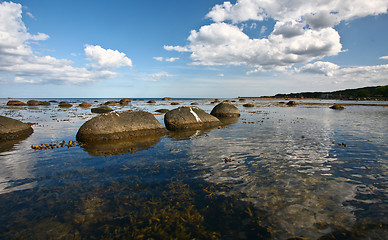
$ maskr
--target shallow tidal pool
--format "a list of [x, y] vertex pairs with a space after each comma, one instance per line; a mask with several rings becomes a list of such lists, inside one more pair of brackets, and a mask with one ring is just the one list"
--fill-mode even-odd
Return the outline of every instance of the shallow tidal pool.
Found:
[[[0, 239], [366, 239], [386, 239], [388, 228], [388, 109], [384, 106], [363, 106], [353, 102], [340, 111], [328, 108], [335, 101], [299, 100], [297, 106], [289, 107], [278, 100], [249, 99], [245, 102], [234, 102], [241, 112], [240, 118], [232, 120], [221, 127], [207, 130], [168, 134], [162, 137], [147, 139], [139, 143], [125, 142], [95, 146], [83, 146], [74, 141], [80, 125], [98, 114], [91, 114], [90, 108], [80, 108], [77, 104], [86, 101], [96, 106], [112, 99], [58, 99], [49, 106], [29, 107], [6, 107], [7, 99], [0, 99], [0, 114], [33, 124], [34, 133], [25, 140], [0, 144]], [[126, 106], [111, 106], [115, 111], [142, 110], [154, 113], [156, 118], [163, 123], [163, 114], [155, 113], [157, 109], [174, 109], [170, 102], [156, 99], [156, 104], [148, 104], [146, 100], [134, 100]], [[209, 113], [216, 104], [211, 104], [211, 99], [173, 99], [182, 106], [197, 102], [199, 107]], [[57, 102], [65, 100], [73, 104], [72, 108], [60, 108]], [[255, 106], [247, 108], [242, 105], [248, 102]], [[32, 146], [43, 146], [38, 149]]]

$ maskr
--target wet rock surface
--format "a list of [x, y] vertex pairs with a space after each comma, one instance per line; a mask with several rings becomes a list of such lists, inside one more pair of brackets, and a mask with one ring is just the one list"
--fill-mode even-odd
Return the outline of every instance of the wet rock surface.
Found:
[[82, 102], [84, 103], [79, 104], [79, 108], [80, 107], [86, 108], [91, 107], [91, 104], [86, 102]]
[[0, 141], [14, 140], [26, 138], [27, 137], [33, 133], [33, 129], [28, 125], [18, 120], [10, 118], [4, 116], [0, 116]]
[[130, 98], [124, 98], [122, 99], [121, 99], [119, 103], [122, 105], [126, 105], [132, 101]]
[[72, 104], [71, 104], [67, 102], [62, 101], [62, 102], [59, 103], [59, 107], [65, 108], [69, 108], [72, 107]]
[[297, 105], [295, 101], [290, 101], [285, 105], [289, 106], [293, 106]]
[[159, 109], [154, 112], [162, 113], [166, 113], [170, 110], [168, 109]]
[[214, 107], [210, 114], [216, 117], [238, 117], [240, 116], [240, 112], [239, 109], [229, 102], [222, 102]]
[[78, 131], [76, 137], [78, 141], [90, 143], [94, 142], [117, 141], [135, 139], [140, 137], [163, 135], [167, 132], [166, 131], [162, 124], [150, 113], [142, 111], [127, 111], [123, 112], [113, 112], [93, 118], [83, 124]]
[[92, 107], [91, 112], [94, 113], [98, 113], [102, 114], [103, 113], [108, 113], [112, 111], [113, 111], [113, 109], [107, 106], [99, 106], [101, 107], [93, 108]]
[[27, 104], [21, 101], [17, 100], [11, 100], [7, 102], [7, 106], [27, 106]]
[[248, 103], [243, 105], [245, 107], [254, 107], [254, 104]]
[[221, 122], [217, 118], [207, 113], [203, 110], [197, 107], [183, 106], [172, 110], [165, 114], [164, 118], [164, 122], [167, 129], [172, 131], [177, 130], [202, 129], [211, 128], [221, 125]]

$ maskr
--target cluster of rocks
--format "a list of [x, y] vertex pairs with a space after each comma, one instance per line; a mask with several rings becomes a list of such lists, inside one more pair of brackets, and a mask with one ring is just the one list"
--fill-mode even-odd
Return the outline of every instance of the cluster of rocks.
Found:
[[11, 100], [7, 102], [7, 106], [49, 106], [50, 104], [51, 103], [47, 101], [43, 101], [31, 100], [27, 101], [27, 103], [21, 102], [23, 101], [15, 100]]
[[107, 142], [111, 141], [135, 139], [153, 136], [158, 136], [166, 134], [167, 130], [172, 131], [187, 131], [213, 128], [224, 124], [219, 118], [238, 118], [240, 115], [238, 108], [228, 102], [222, 102], [213, 108], [211, 114], [206, 113], [205, 111], [197, 107], [189, 106], [183, 106], [172, 110], [162, 109], [156, 111], [165, 113], [164, 118], [165, 127], [157, 120], [153, 114], [142, 111], [138, 111], [110, 112], [91, 119], [83, 124], [80, 128], [76, 136], [77, 140], [81, 142], [90, 143]]

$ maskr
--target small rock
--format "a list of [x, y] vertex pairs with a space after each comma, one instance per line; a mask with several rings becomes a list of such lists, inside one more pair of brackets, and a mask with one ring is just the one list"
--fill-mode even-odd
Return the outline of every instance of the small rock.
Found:
[[165, 113], [166, 113], [170, 110], [168, 109], [159, 109], [154, 112]]
[[79, 104], [79, 108], [80, 107], [86, 108], [91, 107], [91, 104], [86, 102], [82, 102], [84, 103]]
[[62, 102], [59, 103], [59, 107], [67, 108], [72, 107], [72, 104], [71, 104], [67, 102], [62, 101]]
[[113, 109], [107, 106], [100, 106], [102, 107], [92, 108], [91, 111], [93, 113], [100, 113], [100, 114], [104, 113], [108, 113], [112, 111], [113, 111]]
[[170, 97], [166, 97], [162, 98], [162, 100], [167, 101], [168, 100], [172, 100], [172, 98]]
[[177, 102], [171, 102], [171, 105], [179, 105], [179, 103]]
[[296, 102], [294, 101], [290, 101], [285, 105], [290, 106], [295, 106], [296, 104]]
[[41, 100], [40, 105], [45, 106], [50, 106], [51, 105], [50, 102], [46, 101], [42, 101]]
[[34, 100], [29, 100], [28, 102], [27, 100], [27, 105], [30, 106], [39, 106], [40, 105], [40, 101]]
[[156, 103], [156, 101], [152, 100], [150, 100], [146, 103]]
[[203, 129], [210, 128], [219, 126], [221, 123], [217, 118], [207, 113], [200, 108], [196, 107], [183, 106], [172, 110], [166, 113], [164, 117], [164, 121], [167, 129], [170, 130], [182, 130]]
[[124, 98], [120, 100], [120, 104], [123, 105], [127, 105], [130, 101], [131, 103], [131, 99], [129, 98]]
[[254, 107], [256, 105], [249, 103], [247, 104], [242, 105], [245, 107]]
[[334, 105], [330, 107], [331, 109], [338, 110], [342, 110], [345, 108], [343, 106], [338, 104], [334, 104]]
[[191, 103], [191, 105], [198, 105], [200, 104], [196, 102], [192, 102], [194, 103]]
[[108, 101], [103, 104], [107, 106], [110, 105], [108, 106], [113, 106], [117, 104], [117, 102], [115, 101]]

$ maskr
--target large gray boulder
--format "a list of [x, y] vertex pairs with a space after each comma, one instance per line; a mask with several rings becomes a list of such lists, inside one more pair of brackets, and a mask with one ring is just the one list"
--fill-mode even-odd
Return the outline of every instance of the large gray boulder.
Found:
[[203, 129], [215, 127], [221, 125], [221, 122], [215, 117], [207, 113], [201, 109], [197, 107], [184, 106], [172, 110], [166, 113], [164, 117], [164, 122], [168, 130], [184, 130]]
[[238, 117], [240, 116], [240, 112], [239, 109], [229, 102], [224, 102], [220, 103], [214, 107], [210, 114], [216, 117]]
[[76, 139], [81, 142], [98, 142], [122, 140], [128, 140], [135, 139], [139, 137], [144, 137], [158, 135], [162, 135], [166, 133], [166, 130], [160, 122], [150, 113], [142, 111], [133, 111], [118, 112], [112, 112], [90, 119], [81, 126], [76, 136]]
[[28, 125], [18, 120], [10, 118], [4, 116], [0, 116], [0, 141], [5, 141], [18, 139], [22, 139], [27, 137], [33, 133], [33, 129]]

